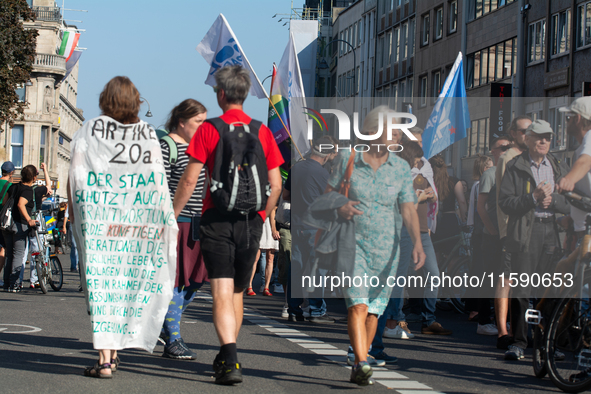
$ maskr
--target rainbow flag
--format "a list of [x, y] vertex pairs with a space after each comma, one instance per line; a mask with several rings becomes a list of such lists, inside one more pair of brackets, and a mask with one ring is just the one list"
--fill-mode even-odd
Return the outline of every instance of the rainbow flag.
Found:
[[284, 125], [284, 124], [289, 128], [288, 110], [287, 112], [288, 104], [288, 100], [281, 95], [280, 82], [277, 76], [277, 68], [275, 64], [273, 66], [271, 92], [270, 98], [273, 105], [269, 104], [268, 125], [274, 136], [275, 140], [278, 145], [289, 138], [289, 134]]
[[66, 61], [68, 61], [72, 55], [74, 51], [77, 46], [80, 35], [75, 29], [68, 29], [63, 31], [62, 32], [61, 43], [57, 51], [59, 55], [66, 57]]

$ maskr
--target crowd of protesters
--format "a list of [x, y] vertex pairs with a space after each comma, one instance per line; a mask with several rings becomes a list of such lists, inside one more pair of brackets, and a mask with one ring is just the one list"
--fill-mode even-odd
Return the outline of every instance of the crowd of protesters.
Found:
[[[291, 166], [284, 161], [269, 129], [253, 121], [241, 108], [250, 88], [249, 73], [237, 65], [218, 70], [214, 91], [223, 114], [216, 122], [239, 123], [255, 127], [265, 158], [271, 192], [263, 209], [242, 217], [223, 215], [214, 204], [205, 171], [214, 168], [220, 134], [215, 122], [206, 122], [207, 109], [196, 100], [186, 99], [171, 111], [167, 125], [168, 135], [160, 140], [164, 167], [178, 225], [177, 270], [172, 299], [160, 335], [165, 357], [194, 360], [197, 356], [183, 341], [180, 330], [180, 317], [204, 282], [209, 281], [213, 298], [213, 322], [221, 347], [212, 365], [218, 385], [242, 382], [242, 369], [238, 359], [237, 339], [242, 323], [243, 295], [256, 296], [252, 283], [261, 254], [262, 296], [282, 295], [286, 300], [281, 316], [292, 322], [333, 323], [322, 291], [308, 292], [294, 285], [303, 274], [319, 269], [317, 247], [333, 241], [337, 246], [335, 271], [362, 276], [366, 274], [385, 280], [390, 276], [420, 275], [425, 278], [439, 276], [442, 259], [454, 252], [457, 240], [450, 238], [463, 232], [471, 232], [470, 274], [493, 273], [497, 274], [552, 272], [556, 263], [554, 250], [560, 247], [556, 223], [571, 223], [575, 237], [583, 235], [585, 214], [570, 206], [561, 191], [577, 189], [591, 196], [591, 145], [586, 134], [591, 128], [591, 98], [579, 98], [566, 108], [567, 132], [580, 142], [572, 170], [548, 151], [555, 132], [546, 121], [519, 116], [512, 120], [508, 133], [491, 141], [490, 156], [481, 156], [474, 161], [472, 186], [449, 174], [447, 164], [441, 155], [425, 159], [422, 147], [422, 129], [413, 126], [408, 134], [395, 129], [389, 142], [384, 132], [368, 152], [338, 150], [333, 137], [325, 136], [313, 140], [309, 154]], [[453, 335], [435, 318], [440, 290], [436, 287], [348, 287], [340, 289], [348, 310], [347, 321], [350, 344], [347, 362], [352, 366], [350, 380], [359, 385], [372, 385], [372, 367], [398, 362], [396, 357], [385, 352], [383, 337], [407, 340], [415, 338], [407, 323], [421, 322], [421, 335]], [[491, 293], [480, 294], [469, 288], [464, 301], [469, 320], [477, 322], [476, 334], [497, 336], [497, 346], [508, 360], [523, 359], [528, 340], [528, 327], [524, 315], [529, 303], [530, 293], [496, 280]], [[4, 233], [0, 266], [4, 264], [4, 289], [17, 289], [26, 256], [28, 229], [35, 226], [34, 209], [50, 191], [32, 188], [38, 173], [33, 165], [21, 169], [21, 183], [7, 187], [15, 167], [8, 161], [2, 166], [1, 199], [14, 192], [16, 233]], [[108, 83], [99, 100], [103, 114], [128, 125], [138, 122], [139, 94], [129, 79], [119, 76]], [[120, 365], [116, 350], [99, 349], [99, 362], [85, 371], [88, 376], [110, 378]], [[387, 127], [381, 114], [391, 111], [386, 107], [377, 107], [365, 117], [361, 133], [369, 136]], [[131, 113], [113, 112], [109, 102], [131, 101]], [[404, 148], [398, 154], [376, 148], [381, 144], [399, 143]], [[558, 220], [559, 215], [569, 215], [571, 220]], [[326, 226], [326, 217], [333, 217], [331, 226]], [[120, 91], [131, 91], [130, 95], [122, 96]], [[282, 179], [280, 165], [287, 171]]]

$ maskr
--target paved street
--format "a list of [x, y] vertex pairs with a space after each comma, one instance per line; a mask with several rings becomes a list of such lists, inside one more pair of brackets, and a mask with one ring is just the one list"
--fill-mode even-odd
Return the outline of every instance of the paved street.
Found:
[[[282, 296], [266, 297], [258, 296], [246, 299], [245, 322], [239, 338], [239, 358], [244, 367], [245, 383], [236, 387], [220, 387], [213, 384], [211, 363], [218, 349], [217, 340], [211, 318], [211, 305], [208, 285], [203, 288], [184, 316], [182, 326], [183, 339], [199, 355], [196, 361], [171, 360], [161, 357], [163, 347], [158, 344], [153, 355], [137, 350], [125, 350], [120, 353], [122, 365], [112, 381], [82, 377], [83, 367], [93, 365], [98, 354], [92, 349], [90, 326], [82, 294], [77, 291], [78, 276], [67, 271], [63, 291], [43, 294], [38, 290], [27, 289], [20, 293], [0, 293], [0, 370], [1, 392], [21, 393], [123, 392], [127, 393], [186, 392], [241, 392], [256, 393], [279, 392], [325, 392], [337, 390], [370, 390], [374, 392], [423, 393], [530, 393], [542, 391], [559, 392], [548, 379], [538, 380], [534, 377], [531, 365], [531, 352], [527, 351], [525, 361], [508, 363], [502, 359], [502, 352], [495, 349], [495, 338], [476, 335], [476, 324], [467, 322], [466, 317], [449, 312], [438, 312], [438, 320], [446, 327], [454, 330], [452, 337], [437, 337], [418, 335], [412, 340], [385, 340], [388, 352], [399, 357], [398, 365], [376, 369], [374, 375], [378, 383], [374, 388], [360, 388], [348, 382], [349, 372], [345, 367], [345, 354], [348, 344], [345, 308], [342, 300], [328, 300], [329, 312], [339, 320], [336, 325], [314, 325], [310, 323], [290, 323], [280, 317]], [[420, 324], [410, 324], [415, 333], [420, 330]], [[69, 267], [69, 261], [62, 256], [63, 267]]]

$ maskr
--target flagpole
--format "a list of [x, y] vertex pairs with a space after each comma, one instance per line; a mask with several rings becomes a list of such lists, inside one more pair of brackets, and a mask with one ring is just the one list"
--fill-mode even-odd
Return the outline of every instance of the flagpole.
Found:
[[265, 90], [266, 97], [278, 116], [278, 117], [289, 136], [294, 146], [302, 159], [304, 159], [304, 158], [293, 138], [290, 131], [283, 121], [282, 117], [279, 114], [275, 106], [269, 96]]

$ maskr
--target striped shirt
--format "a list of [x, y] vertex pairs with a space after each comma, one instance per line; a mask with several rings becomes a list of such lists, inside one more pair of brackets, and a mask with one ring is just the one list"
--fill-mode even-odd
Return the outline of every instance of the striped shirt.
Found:
[[[189, 143], [176, 143], [178, 152], [177, 163], [172, 167], [170, 163], [170, 152], [168, 144], [164, 141], [160, 141], [162, 155], [171, 197], [173, 199], [180, 180], [189, 162], [189, 157], [186, 153]], [[181, 212], [180, 216], [189, 218], [195, 215], [201, 216], [203, 195], [206, 178], [206, 172], [204, 168], [200, 173], [196, 187], [191, 197]]]
[[[554, 191], [555, 186], [553, 168], [546, 156], [539, 165], [532, 159], [530, 154], [529, 158], [531, 169], [533, 175], [536, 183], [536, 188], [540, 183], [545, 182], [549, 183]], [[540, 206], [536, 204], [535, 213], [536, 217], [546, 218], [554, 215], [554, 211], [550, 209], [544, 209]]]

